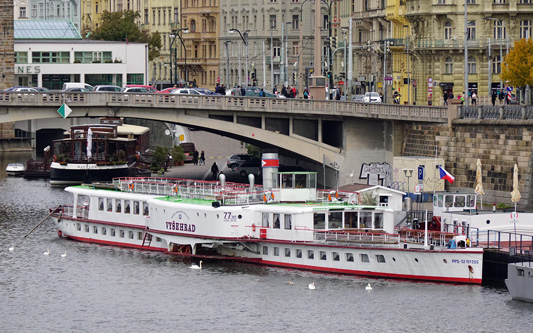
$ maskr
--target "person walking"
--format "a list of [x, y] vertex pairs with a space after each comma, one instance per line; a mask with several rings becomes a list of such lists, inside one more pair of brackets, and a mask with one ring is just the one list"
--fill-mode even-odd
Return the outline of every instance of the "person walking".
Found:
[[477, 95], [475, 91], [471, 93], [473, 94], [472, 95], [471, 97], [472, 101], [472, 105], [477, 105]]
[[287, 97], [287, 89], [283, 84], [282, 87], [281, 92], [282, 96]]
[[303, 94], [303, 98], [306, 99], [310, 98], [309, 97], [309, 93], [307, 88], [306, 87]]
[[503, 91], [504, 90], [500, 90], [498, 97], [500, 106], [502, 104], [504, 104], [505, 95]]
[[217, 166], [216, 162], [214, 162], [211, 168], [211, 169], [213, 180], [216, 180], [219, 172], [218, 166]]
[[497, 94], [496, 91], [493, 91], [491, 97], [491, 101], [493, 106], [495, 106], [495, 102], [497, 98]]
[[246, 91], [243, 85], [240, 89], [241, 95], [242, 96], [246, 96]]
[[203, 150], [202, 149], [200, 156], [199, 164], [201, 165], [205, 165], [205, 154]]
[[445, 90], [443, 96], [444, 104], [442, 105], [448, 105], [448, 101], [447, 103], [448, 97], [448, 92], [446, 91]]
[[193, 154], [193, 163], [194, 165], [198, 165], [198, 160], [199, 154], [197, 150], [195, 150]]

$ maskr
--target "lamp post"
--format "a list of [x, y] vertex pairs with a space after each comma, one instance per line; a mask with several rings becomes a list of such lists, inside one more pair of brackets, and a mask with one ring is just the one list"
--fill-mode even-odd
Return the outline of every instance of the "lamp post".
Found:
[[[233, 28], [234, 29], [230, 29], [229, 32], [231, 34], [235, 32], [238, 32], [245, 46], [245, 51], [246, 61], [245, 65], [247, 67], [245, 68], [246, 80], [247, 86], [248, 84], [248, 37], [248, 31], [247, 29], [244, 33], [244, 36], [240, 31], [240, 30]], [[239, 66], [240, 64], [240, 57], [239, 59]], [[239, 76], [240, 74], [240, 68], [239, 70]], [[239, 81], [241, 81], [240, 78]], [[239, 82], [240, 84], [242, 83], [240, 82]]]
[[[177, 82], [177, 80], [176, 73], [175, 72], [173, 77], [173, 68], [174, 67], [177, 60], [174, 54], [174, 58], [173, 56], [173, 45], [177, 36], [177, 34], [171, 34], [170, 33], [169, 38], [171, 38], [170, 43], [170, 80], [172, 85]], [[177, 72], [177, 69], [174, 71]]]
[[[188, 28], [181, 28], [177, 30], [176, 35], [179, 39], [185, 51], [184, 60], [184, 68], [185, 76], [184, 74], [185, 80], [187, 83], [188, 81], [187, 60], [187, 51], [183, 40], [180, 34], [180, 32], [187, 33], [189, 32]], [[177, 72], [177, 68], [175, 71]]]
[[[503, 83], [501, 77], [501, 71], [503, 60], [502, 40], [502, 38], [501, 38], [504, 32], [503, 26], [503, 22], [495, 18], [493, 18], [485, 17], [484, 20], [491, 20], [497, 22], [498, 22], [499, 27], [500, 31], [501, 31], [499, 45], [500, 43], [500, 70], [499, 74], [500, 78], [500, 90], [503, 89]], [[491, 90], [489, 90], [489, 95], [491, 95], [491, 94], [492, 87], [490, 87]]]
[[299, 54], [298, 63], [299, 67], [298, 71], [299, 73], [298, 86], [298, 90], [299, 94], [302, 93], [303, 70], [303, 56], [302, 58], [303, 50], [303, 25], [302, 27], [303, 21], [303, 7], [304, 3], [308, 0], [304, 0], [301, 5], [300, 13], [299, 36]]
[[[341, 1], [342, 0], [332, 0], [329, 3], [323, 0], [322, 0], [328, 7], [328, 42], [332, 36], [331, 19], [331, 7], [333, 3]], [[333, 59], [332, 54], [331, 45], [328, 45], [329, 52], [328, 67], [328, 71], [332, 71]], [[329, 90], [330, 92], [333, 85], [333, 75], [330, 75], [329, 81], [328, 84], [330, 89]]]
[[412, 169], [403, 169], [404, 175], [407, 178], [408, 182], [407, 196], [409, 197], [410, 192], [410, 188], [409, 181], [412, 176], [414, 170]]
[[[407, 63], [407, 69], [408, 83], [407, 87], [408, 97], [408, 104], [410, 104], [410, 88], [411, 84], [410, 80], [409, 63], [409, 56], [410, 58], [409, 51], [409, 39], [406, 33], [406, 45]], [[407, 25], [402, 26], [405, 28], [409, 28], [409, 26]]]
[[226, 41], [224, 42], [226, 49], [226, 79], [225, 77], [226, 84], [228, 88], [230, 87], [229, 80], [229, 49], [228, 45], [230, 42], [231, 41]]

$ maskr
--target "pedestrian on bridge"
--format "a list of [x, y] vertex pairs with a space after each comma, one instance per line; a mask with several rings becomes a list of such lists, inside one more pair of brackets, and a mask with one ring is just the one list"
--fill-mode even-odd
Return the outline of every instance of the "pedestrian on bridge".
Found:
[[213, 180], [216, 180], [219, 172], [218, 166], [217, 166], [216, 162], [214, 162], [211, 168], [211, 169]]
[[205, 165], [205, 154], [203, 150], [202, 149], [200, 156], [199, 164], [202, 165], [202, 164]]

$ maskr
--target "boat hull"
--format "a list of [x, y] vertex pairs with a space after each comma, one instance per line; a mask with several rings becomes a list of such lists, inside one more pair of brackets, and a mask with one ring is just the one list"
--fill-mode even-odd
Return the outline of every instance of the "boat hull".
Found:
[[64, 165], [53, 161], [50, 168], [50, 185], [70, 185], [103, 181], [110, 181], [114, 178], [121, 177], [125, 177], [129, 176], [129, 167], [125, 164], [100, 166], [94, 163], [78, 164], [71, 163]]
[[533, 268], [530, 262], [523, 262], [519, 263], [512, 263], [508, 264], [508, 278], [504, 281], [513, 299], [526, 301], [533, 302], [533, 285], [531, 282], [531, 278], [533, 274]]

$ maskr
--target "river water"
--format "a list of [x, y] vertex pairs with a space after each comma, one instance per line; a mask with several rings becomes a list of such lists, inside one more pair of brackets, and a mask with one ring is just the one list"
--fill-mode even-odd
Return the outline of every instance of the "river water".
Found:
[[[52, 188], [47, 180], [27, 180], [5, 176], [7, 162], [24, 161], [25, 154], [2, 154], [0, 159], [0, 332], [198, 332], [498, 332], [532, 332], [533, 304], [512, 300], [506, 289], [476, 286], [429, 283], [325, 274], [220, 261], [205, 262], [202, 270], [189, 269], [190, 263], [166, 254], [81, 243], [58, 238], [52, 223], [47, 220], [24, 239], [26, 234], [47, 215], [47, 209], [70, 201], [71, 197], [60, 188]], [[317, 290], [308, 290], [307, 285], [313, 281]], [[373, 286], [372, 292], [364, 291], [368, 282]], [[15, 251], [7, 251], [13, 243]], [[285, 284], [292, 278], [294, 285]], [[49, 248], [50, 255], [43, 254]]]

